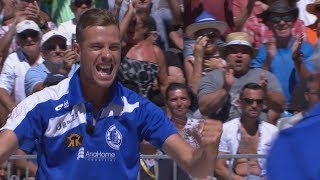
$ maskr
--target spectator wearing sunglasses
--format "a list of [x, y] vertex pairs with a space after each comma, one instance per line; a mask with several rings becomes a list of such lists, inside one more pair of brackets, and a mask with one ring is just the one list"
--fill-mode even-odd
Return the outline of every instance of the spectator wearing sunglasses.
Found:
[[250, 67], [258, 68], [262, 68], [271, 72], [276, 76], [280, 83], [286, 98], [286, 107], [290, 104], [292, 92], [297, 83], [302, 79], [304, 79], [309, 76], [314, 69], [313, 64], [310, 57], [313, 53], [313, 46], [309, 43], [303, 40], [303, 35], [301, 34], [294, 37], [291, 31], [298, 15], [298, 8], [291, 6], [285, 1], [275, 1], [261, 16], [264, 22], [273, 33], [273, 37], [267, 43], [260, 46], [258, 54], [252, 62]]
[[[249, 17], [244, 17], [241, 20], [243, 24], [242, 23], [241, 27], [239, 23], [239, 28], [241, 28], [241, 31], [244, 32], [248, 33], [252, 38], [253, 47], [255, 48], [259, 48], [262, 44], [268, 42], [270, 37], [272, 36], [272, 32], [267, 25], [266, 25], [262, 22], [261, 13], [267, 10], [272, 3], [276, 1], [274, 0], [262, 0], [258, 1], [255, 1], [252, 8], [251, 12], [248, 12]], [[296, 19], [293, 24], [293, 27], [291, 28], [291, 32], [293, 36], [300, 34], [306, 34], [306, 28], [303, 21], [300, 19]], [[303, 40], [307, 39], [305, 35]], [[284, 0], [282, 1], [286, 1], [288, 0]], [[296, 2], [292, 2], [293, 4]]]
[[28, 20], [24, 20], [16, 25], [17, 43], [19, 47], [16, 52], [12, 53], [6, 58], [0, 77], [0, 101], [10, 113], [16, 105], [20, 102], [26, 97], [24, 85], [25, 75], [28, 69], [41, 63], [44, 61], [40, 54], [40, 42], [42, 34], [40, 29], [38, 25], [34, 21]]
[[66, 42], [67, 38], [57, 31], [53, 30], [43, 35], [41, 43], [41, 51], [42, 57], [46, 60], [37, 66], [31, 68], [27, 71], [25, 81], [25, 87], [26, 95], [28, 96], [36, 92], [41, 90], [46, 87], [57, 84], [62, 80], [72, 75], [79, 68], [79, 64], [75, 63], [76, 54], [72, 49], [68, 49]]
[[[266, 96], [264, 88], [258, 84], [254, 83], [248, 83], [243, 86], [240, 93], [240, 96], [237, 103], [242, 112], [240, 117], [231, 120], [223, 124], [223, 131], [219, 146], [219, 154], [254, 154], [267, 155], [271, 145], [278, 132], [277, 127], [262, 120], [258, 117], [263, 108], [263, 103]], [[241, 158], [239, 159], [230, 160], [222, 159], [217, 159], [216, 166], [216, 171], [215, 175], [224, 179], [228, 179], [229, 175], [228, 164], [231, 163], [233, 170], [231, 175], [232, 179], [244, 179], [245, 176], [248, 179], [261, 179], [266, 173], [265, 164], [266, 162], [264, 158], [258, 159], [247, 159]], [[250, 167], [248, 169], [248, 162]]]
[[94, 7], [94, 3], [93, 0], [71, 0], [70, 7], [70, 8], [74, 15], [74, 18], [68, 21], [61, 23], [58, 28], [58, 31], [67, 38], [67, 45], [73, 45], [74, 41], [75, 41], [76, 25], [81, 15], [86, 11]]
[[187, 81], [192, 90], [193, 94], [197, 94], [198, 89], [200, 81], [202, 75], [214, 69], [221, 68], [225, 66], [226, 62], [221, 57], [218, 50], [218, 40], [220, 39], [220, 35], [226, 31], [227, 25], [225, 22], [216, 20], [214, 16], [207, 11], [203, 11], [196, 19], [195, 22], [186, 27], [186, 32], [190, 37], [195, 39], [195, 42], [192, 56], [187, 56], [184, 60], [184, 69], [185, 67]]
[[259, 115], [261, 115], [260, 119], [276, 124], [276, 122], [283, 110], [285, 101], [280, 84], [276, 77], [268, 71], [259, 68], [251, 69], [249, 65], [254, 54], [255, 50], [252, 46], [249, 35], [243, 32], [235, 32], [229, 34], [226, 38], [226, 45], [223, 51], [221, 50], [222, 55], [226, 60], [228, 64], [225, 68], [220, 68], [209, 72], [201, 79], [198, 96], [199, 102], [199, 108], [202, 115], [207, 116], [213, 119], [219, 119], [224, 122], [241, 116], [241, 109], [238, 105], [239, 94], [243, 86], [248, 83], [256, 83], [262, 86], [266, 92], [266, 101], [264, 101], [264, 112]]

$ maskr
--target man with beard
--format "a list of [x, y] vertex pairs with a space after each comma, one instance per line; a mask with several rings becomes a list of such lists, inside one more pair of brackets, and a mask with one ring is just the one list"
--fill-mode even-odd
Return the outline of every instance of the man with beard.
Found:
[[28, 96], [33, 93], [39, 91], [48, 86], [56, 84], [62, 80], [67, 77], [72, 76], [79, 66], [79, 64], [75, 63], [76, 55], [72, 48], [67, 49], [67, 43], [66, 45], [67, 38], [57, 31], [53, 30], [43, 35], [41, 43], [41, 54], [45, 61], [37, 66], [31, 68], [27, 71], [25, 79], [25, 85], [26, 95]]
[[235, 118], [240, 117], [241, 111], [238, 106], [237, 101], [240, 91], [244, 84], [252, 82], [259, 84], [265, 89], [266, 93], [265, 110], [264, 108], [265, 113], [263, 113], [261, 118], [274, 124], [283, 110], [285, 100], [279, 83], [275, 76], [268, 71], [256, 68], [257, 69], [250, 69], [249, 66], [252, 57], [254, 53], [249, 35], [243, 32], [235, 32], [228, 35], [226, 39], [226, 44], [224, 53], [226, 60], [229, 65], [224, 69], [220, 68], [207, 73], [201, 80], [198, 96], [199, 102], [199, 108], [202, 115], [208, 116], [214, 119], [218, 119], [225, 121]]
[[303, 40], [303, 35], [301, 34], [293, 37], [291, 30], [295, 21], [297, 20], [298, 14], [298, 9], [294, 6], [289, 6], [288, 2], [283, 0], [278, 0], [271, 4], [269, 8], [260, 15], [263, 21], [273, 33], [273, 35], [267, 43], [260, 46], [257, 56], [252, 60], [251, 67], [264, 69], [270, 71], [276, 76], [280, 83], [286, 98], [286, 109], [291, 101], [291, 95], [295, 86], [299, 81], [308, 77], [313, 70], [313, 65], [311, 59], [309, 58], [313, 53], [313, 46], [307, 42]]
[[[259, 119], [259, 115], [263, 107], [263, 102], [265, 98], [265, 91], [263, 87], [255, 83], [247, 83], [241, 90], [239, 99], [237, 103], [242, 111], [241, 117], [233, 119], [223, 124], [223, 131], [219, 147], [219, 154], [256, 154], [265, 155], [268, 153], [270, 146], [278, 131], [277, 127]], [[244, 177], [248, 177], [248, 179], [252, 179], [265, 176], [266, 171], [265, 168], [265, 159], [253, 159], [249, 160], [244, 158], [239, 158], [229, 162], [233, 168], [233, 172], [228, 172], [227, 159], [217, 159], [216, 170], [216, 176], [227, 180], [229, 176], [233, 179], [243, 179]], [[250, 167], [249, 169], [247, 163], [249, 163]]]

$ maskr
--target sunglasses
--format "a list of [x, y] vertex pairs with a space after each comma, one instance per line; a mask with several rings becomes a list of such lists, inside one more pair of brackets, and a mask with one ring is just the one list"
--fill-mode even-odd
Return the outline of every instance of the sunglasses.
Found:
[[247, 104], [250, 105], [251, 105], [255, 102], [258, 104], [256, 105], [261, 105], [263, 103], [263, 99], [257, 99], [245, 98], [240, 99]]
[[198, 38], [200, 36], [206, 36], [210, 39], [213, 39], [219, 36], [217, 32], [215, 31], [200, 31], [202, 30], [195, 32], [195, 37]]
[[23, 32], [18, 34], [18, 38], [22, 39], [23, 40], [27, 39], [29, 37], [33, 39], [35, 39], [39, 38], [39, 32], [35, 31], [29, 31], [27, 32]]
[[274, 23], [278, 23], [283, 20], [283, 21], [288, 22], [292, 22], [294, 18], [293, 17], [292, 15], [286, 15], [284, 16], [274, 16], [270, 18], [270, 21]]
[[92, 5], [92, 0], [76, 0], [74, 3], [75, 6], [79, 8], [80, 7], [84, 4], [88, 7], [91, 7]]
[[52, 51], [56, 50], [56, 48], [58, 45], [61, 50], [66, 50], [67, 49], [67, 45], [62, 43], [58, 43], [56, 44], [48, 44], [43, 47], [44, 50], [47, 51]]

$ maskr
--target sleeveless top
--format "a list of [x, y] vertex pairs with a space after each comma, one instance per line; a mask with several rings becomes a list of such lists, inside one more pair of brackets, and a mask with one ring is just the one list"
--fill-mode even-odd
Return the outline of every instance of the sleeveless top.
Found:
[[160, 69], [159, 65], [157, 63], [153, 63], [144, 61], [130, 59], [126, 57], [124, 57], [120, 65], [119, 70], [117, 77], [120, 82], [126, 87], [132, 90], [145, 97], [147, 97], [149, 91], [152, 87], [154, 80], [158, 77]]

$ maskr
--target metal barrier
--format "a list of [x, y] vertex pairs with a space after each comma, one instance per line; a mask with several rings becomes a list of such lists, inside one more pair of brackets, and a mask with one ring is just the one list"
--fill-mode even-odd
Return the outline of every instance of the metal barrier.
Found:
[[[217, 158], [227, 159], [231, 160], [232, 159], [237, 159], [241, 158], [244, 159], [248, 159], [247, 166], [248, 164], [248, 174], [246, 175], [250, 176], [250, 159], [265, 158], [266, 158], [266, 155], [250, 154], [238, 154], [232, 155], [228, 154], [224, 154], [222, 155], [218, 155]], [[29, 160], [36, 159], [36, 155], [13, 155], [9, 158], [8, 163], [8, 180], [12, 179], [11, 176], [11, 169], [12, 165], [11, 164], [11, 160], [23, 159], [27, 159], [28, 160], [27, 163], [26, 171], [25, 175], [27, 180], [29, 177]], [[172, 159], [167, 155], [141, 155], [140, 158], [143, 159]], [[173, 161], [174, 165], [173, 166], [173, 180], [177, 180], [177, 165], [175, 161]], [[232, 164], [230, 164], [228, 165], [229, 173], [229, 178], [227, 179], [231, 180], [232, 168]], [[140, 175], [138, 173], [138, 179], [140, 179]], [[212, 173], [212, 177], [214, 176]]]

